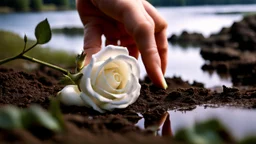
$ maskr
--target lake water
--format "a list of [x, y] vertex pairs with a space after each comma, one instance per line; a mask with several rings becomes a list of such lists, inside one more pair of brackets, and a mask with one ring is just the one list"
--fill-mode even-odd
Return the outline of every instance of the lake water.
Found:
[[[189, 128], [193, 127], [196, 123], [198, 123], [206, 121], [210, 119], [216, 119], [220, 121], [234, 137], [238, 140], [240, 140], [248, 136], [255, 136], [256, 134], [256, 125], [254, 124], [256, 120], [256, 112], [255, 110], [243, 109], [226, 107], [216, 108], [204, 108], [204, 106], [196, 106], [198, 107], [191, 111], [168, 111], [171, 124], [171, 129], [174, 135], [181, 129], [184, 128]], [[144, 125], [145, 121], [143, 117], [142, 119], [138, 121], [137, 126], [143, 129], [146, 127]], [[163, 123], [159, 128], [158, 134], [161, 135], [161, 131], [163, 126]]]
[[[232, 5], [230, 6], [209, 6], [187, 7], [161, 7], [157, 8], [160, 13], [167, 21], [169, 25], [168, 30], [168, 36], [181, 33], [184, 29], [190, 32], [200, 32], [207, 36], [208, 36], [212, 33], [218, 32], [222, 27], [228, 27], [235, 21], [241, 20], [243, 16], [241, 14], [227, 15], [215, 15], [216, 12], [244, 12], [253, 11], [256, 9], [256, 5]], [[210, 74], [202, 71], [201, 67], [204, 63], [204, 61], [199, 54], [200, 50], [198, 47], [194, 48], [191, 47], [184, 49], [179, 46], [176, 46], [169, 44], [169, 61], [166, 76], [170, 77], [174, 76], [179, 76], [183, 79], [192, 82], [195, 80], [204, 83], [206, 87], [210, 87], [223, 85], [230, 86], [232, 85], [229, 78], [225, 79], [221, 79], [216, 73]], [[48, 17], [48, 19], [52, 28], [59, 28], [71, 26], [82, 27], [82, 24], [76, 11], [58, 11], [56, 12], [21, 13], [0, 14], [0, 29], [12, 31], [22, 36], [26, 33], [29, 38], [34, 38], [34, 29], [37, 23]], [[51, 41], [45, 46], [49, 46], [55, 49], [63, 49], [77, 53], [81, 52], [83, 44], [83, 36], [78, 36], [72, 37], [61, 34], [54, 34]], [[141, 77], [144, 77], [146, 73], [143, 65], [140, 59], [141, 73]]]

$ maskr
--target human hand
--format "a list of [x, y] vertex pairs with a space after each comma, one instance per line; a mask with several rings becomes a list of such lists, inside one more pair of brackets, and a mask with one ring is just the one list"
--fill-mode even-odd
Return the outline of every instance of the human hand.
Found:
[[84, 50], [87, 55], [86, 64], [90, 61], [92, 54], [97, 53], [101, 48], [101, 36], [105, 34], [106, 40], [106, 45], [112, 44], [113, 45], [120, 45], [128, 48], [129, 54], [137, 59], [140, 51], [142, 59], [148, 74], [153, 83], [158, 86], [166, 89], [167, 85], [163, 75], [165, 73], [167, 64], [167, 57], [168, 45], [166, 33], [167, 25], [166, 21], [161, 17], [153, 6], [144, 0], [77, 0], [77, 9], [79, 13], [82, 22], [83, 22], [85, 31], [84, 36]]

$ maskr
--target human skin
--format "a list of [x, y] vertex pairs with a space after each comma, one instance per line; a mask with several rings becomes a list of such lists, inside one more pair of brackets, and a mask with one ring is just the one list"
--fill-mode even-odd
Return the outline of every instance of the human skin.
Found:
[[90, 60], [92, 55], [100, 51], [101, 47], [101, 37], [103, 34], [106, 38], [106, 45], [113, 44], [111, 45], [116, 45], [120, 44], [122, 46], [127, 47], [130, 55], [136, 58], [141, 54], [142, 60], [146, 69], [148, 75], [154, 84], [158, 86], [166, 89], [167, 85], [163, 75], [166, 71], [167, 61], [168, 45], [166, 33], [167, 26], [167, 22], [161, 17], [157, 11], [151, 4], [144, 0], [76, 0], [77, 4], [77, 9], [80, 16], [81, 20], [84, 25], [84, 51], [87, 55], [86, 62], [84, 63], [88, 64]]

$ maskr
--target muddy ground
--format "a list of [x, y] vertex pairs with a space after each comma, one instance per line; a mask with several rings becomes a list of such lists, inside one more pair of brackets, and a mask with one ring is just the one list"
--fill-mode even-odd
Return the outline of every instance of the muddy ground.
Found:
[[[175, 109], [182, 110], [190, 110], [194, 109], [196, 105], [208, 104], [211, 105], [231, 105], [236, 107], [249, 108], [256, 108], [256, 88], [251, 88], [247, 87], [246, 89], [230, 88], [223, 86], [222, 92], [203, 88], [203, 84], [195, 82], [192, 84], [183, 81], [179, 78], [175, 77], [173, 78], [166, 78], [168, 86], [168, 90], [165, 90], [155, 87], [148, 78], [140, 82], [142, 86], [141, 90], [141, 94], [138, 100], [126, 109], [117, 110], [105, 114], [101, 114], [89, 108], [72, 106], [61, 106], [62, 111], [64, 114], [67, 130], [66, 132], [59, 134], [55, 134], [46, 132], [39, 128], [35, 131], [19, 130], [10, 131], [0, 130], [0, 140], [10, 142], [23, 142], [38, 143], [42, 142], [53, 143], [57, 142], [66, 143], [80, 142], [97, 143], [101, 142], [118, 143], [120, 142], [125, 143], [153, 143], [158, 142], [167, 143], [173, 140], [171, 136], [163, 137], [155, 137], [149, 130], [142, 130], [134, 125], [142, 118], [137, 114], [142, 114], [145, 119], [150, 123], [157, 122], [166, 111]], [[0, 67], [0, 102], [1, 106], [11, 104], [22, 108], [29, 107], [30, 105], [35, 103], [40, 105], [47, 109], [50, 102], [50, 97], [54, 97], [64, 86], [58, 83], [63, 74], [47, 68], [42, 68], [39, 70], [32, 72], [28, 72]]]

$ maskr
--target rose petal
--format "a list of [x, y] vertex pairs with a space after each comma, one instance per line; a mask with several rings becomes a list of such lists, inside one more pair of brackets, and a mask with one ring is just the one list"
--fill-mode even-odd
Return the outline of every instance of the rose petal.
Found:
[[126, 80], [130, 80], [129, 73], [133, 73], [137, 78], [135, 79], [139, 79], [140, 73], [140, 71], [139, 66], [136, 59], [132, 57], [128, 56], [130, 57], [124, 55], [120, 55], [116, 57], [112, 62], [119, 66], [119, 70], [120, 70], [123, 76], [123, 80], [120, 87], [122, 88], [120, 89], [116, 89], [112, 92], [116, 94], [119, 93], [121, 93], [126, 92], [128, 87], [127, 86], [125, 87], [123, 86], [124, 84], [127, 85], [129, 82]]
[[[108, 59], [104, 62], [96, 62], [96, 59], [94, 58], [92, 58], [92, 60], [95, 64], [92, 65], [92, 69], [91, 76], [90, 75], [92, 85], [95, 85], [96, 83], [97, 78], [99, 74], [103, 71], [105, 66], [110, 63], [113, 59], [111, 58]], [[111, 65], [112, 68], [117, 67], [117, 66], [113, 64], [114, 65]]]
[[116, 108], [125, 108], [136, 101], [140, 94], [140, 89], [141, 87], [139, 83], [137, 78], [133, 75], [132, 76], [133, 82], [136, 82], [136, 84], [133, 84], [130, 90], [122, 100], [114, 100], [111, 102], [105, 104], [101, 106], [102, 109], [111, 110], [115, 109]]
[[111, 93], [107, 91], [100, 88], [96, 88], [95, 92], [96, 90], [99, 94], [103, 95], [108, 98], [113, 100], [117, 99], [121, 99], [127, 94], [123, 93], [117, 94]]
[[[140, 85], [137, 78], [133, 75], [131, 75], [132, 79], [131, 78], [131, 82], [133, 82], [133, 83], [130, 88], [131, 89], [127, 90], [126, 94], [127, 94], [122, 100], [116, 101], [115, 100], [110, 102], [110, 104], [116, 105], [120, 105], [125, 104], [130, 102], [132, 103], [134, 99], [136, 100], [135, 97], [136, 99], [139, 95], [141, 86]], [[137, 94], [136, 96], [134, 95]]]
[[119, 91], [119, 93], [124, 92], [123, 90], [126, 85], [127, 85], [127, 81], [130, 79], [130, 75], [129, 74], [131, 73], [131, 69], [125, 61], [121, 61], [117, 59], [115, 59], [111, 62], [114, 63], [117, 65], [118, 65], [118, 71], [119, 69], [121, 76], [122, 74], [122, 81], [120, 85], [116, 91]]
[[102, 113], [106, 112], [100, 108], [95, 104], [98, 102], [93, 101], [92, 98], [84, 93], [80, 93], [82, 94], [80, 95], [82, 100], [89, 106], [93, 108], [95, 110], [101, 113]]
[[135, 77], [139, 78], [140, 76], [140, 71], [139, 66], [136, 59], [133, 57], [129, 56], [129, 57], [125, 55], [119, 55], [113, 60], [118, 61], [123, 61], [129, 64], [130, 68], [132, 71], [132, 72], [135, 76]]
[[127, 55], [129, 54], [127, 48], [125, 47], [110, 45], [107, 46], [102, 50], [96, 54], [92, 56], [95, 57], [97, 62], [100, 61], [104, 61], [109, 58], [111, 57], [113, 58], [119, 55]]
[[84, 106], [86, 106], [82, 99], [81, 100], [80, 93], [81, 93], [76, 85], [68, 85], [64, 87], [58, 94], [58, 95], [60, 98], [60, 100], [63, 104], [68, 105]]
[[[115, 89], [108, 91], [105, 89], [100, 88], [102, 87], [96, 87], [98, 86], [94, 87], [94, 89], [95, 91], [107, 98], [114, 100], [122, 99], [123, 97], [127, 95], [126, 92], [130, 90], [133, 84], [133, 83], [130, 79], [125, 83], [127, 83], [125, 87], [121, 89]], [[129, 76], [125, 76], [127, 77], [131, 77], [130, 74]]]
[[132, 91], [130, 89], [132, 88], [133, 82], [130, 80], [128, 80], [126, 85], [123, 89], [119, 89], [114, 92], [116, 93], [111, 93], [105, 90], [101, 89], [97, 89], [97, 91], [98, 91], [103, 95], [109, 97], [113, 100], [117, 100], [115, 101], [122, 99], [126, 96], [128, 91]]
[[111, 93], [115, 92], [115, 91], [120, 84], [121, 82], [116, 81], [114, 77], [116, 75], [112, 72], [111, 71], [111, 70], [106, 71], [104, 70], [97, 78], [95, 85], [93, 86], [94, 90], [98, 89], [102, 89], [107, 91]]
[[91, 82], [91, 78], [90, 78], [92, 70], [92, 68], [95, 62], [95, 59], [93, 58], [90, 63], [89, 65], [88, 65], [82, 70], [83, 76], [80, 81], [80, 84], [79, 85], [82, 92], [86, 93], [86, 95], [88, 95], [97, 99], [98, 101], [103, 102], [109, 102], [112, 100], [107, 98], [106, 98], [102, 96], [96, 92], [95, 91], [92, 87]]
[[91, 71], [91, 77], [90, 75], [92, 85], [95, 85], [97, 77], [97, 75], [101, 72], [103, 67], [101, 67], [104, 62], [96, 62], [94, 65], [92, 71], [91, 69], [92, 73]]
[[123, 78], [123, 76], [117, 71], [119, 70], [114, 69], [110, 69], [108, 70], [104, 70], [104, 76], [107, 82], [112, 88], [117, 89], [121, 83]]
[[[117, 94], [119, 93], [123, 93], [124, 92], [124, 88], [122, 87], [127, 84], [127, 80], [130, 79], [128, 74], [132, 72], [135, 76], [139, 78], [139, 72], [140, 74], [139, 67], [135, 58], [128, 56], [124, 55], [120, 55], [115, 58], [116, 59], [110, 58], [108, 59], [104, 62], [98, 63], [98, 62], [96, 63], [92, 66], [94, 70], [92, 70], [92, 77], [91, 75], [92, 82], [91, 82], [93, 86], [96, 86], [96, 81], [98, 78], [99, 73], [101, 73], [104, 67], [106, 69], [114, 68], [118, 67], [118, 68], [121, 72], [123, 76], [123, 79], [120, 86], [122, 88], [118, 89], [114, 89], [109, 86], [110, 85], [104, 85], [109, 87], [107, 91]], [[91, 60], [95, 62], [97, 60], [94, 58]], [[91, 61], [90, 65], [92, 63]], [[98, 70], [95, 70], [96, 69]]]
[[[109, 87], [107, 88], [99, 88], [105, 90], [111, 93], [118, 94], [123, 93], [125, 92], [127, 88], [128, 80], [130, 80], [130, 75], [128, 74], [132, 73], [132, 69], [137, 77], [138, 74], [139, 76], [139, 72], [138, 68], [140, 68], [135, 66], [133, 69], [130, 63], [135, 64], [132, 62], [136, 62], [137, 61], [133, 58], [129, 59], [129, 57], [122, 55], [120, 55], [116, 57], [116, 58], [111, 61], [108, 59], [107, 61], [110, 63], [104, 63], [105, 66], [104, 69], [108, 69], [115, 68], [117, 67], [121, 74], [123, 79], [120, 85], [117, 90], [109, 85], [106, 85], [109, 83], [103, 82], [103, 78], [101, 82], [103, 85], [104, 83], [104, 87]], [[97, 86], [99, 85], [95, 83], [94, 85]], [[97, 79], [102, 79], [98, 77]], [[103, 63], [102, 66], [103, 68]], [[126, 57], [128, 58], [125, 58]], [[133, 61], [134, 60], [136, 61]]]
[[[91, 83], [94, 89], [103, 89], [111, 93], [119, 94], [124, 92], [124, 88], [118, 89], [113, 88], [108, 82], [104, 80], [103, 73], [102, 75], [104, 69], [106, 70], [116, 68], [121, 71], [121, 76], [122, 74], [123, 79], [121, 83], [121, 85], [125, 84], [126, 86], [127, 80], [128, 78], [129, 80], [129, 75], [126, 73], [130, 73], [129, 67], [127, 64], [127, 63], [118, 62], [118, 60], [113, 60], [113, 58], [109, 58], [109, 59], [102, 63], [99, 63], [102, 65], [98, 66], [93, 66], [93, 68], [91, 76]], [[92, 59], [92, 61], [95, 61], [95, 59]], [[96, 69], [98, 70], [93, 70]], [[98, 81], [97, 83], [95, 82]], [[119, 86], [122, 87], [124, 86]]]

